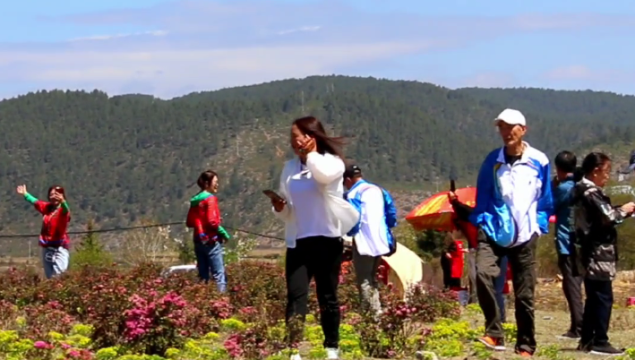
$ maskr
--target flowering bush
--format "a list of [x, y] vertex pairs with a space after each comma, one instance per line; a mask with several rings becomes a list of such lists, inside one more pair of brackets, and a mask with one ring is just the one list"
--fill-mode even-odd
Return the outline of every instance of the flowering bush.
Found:
[[[113, 265], [97, 267], [78, 267], [57, 278], [44, 280], [26, 271], [12, 270], [0, 279], [0, 322], [5, 330], [0, 332], [0, 358], [131, 360], [136, 359], [268, 359], [289, 358], [287, 349], [285, 320], [286, 290], [283, 267], [279, 264], [248, 261], [241, 261], [227, 265], [228, 292], [220, 295], [214, 286], [199, 283], [193, 274], [175, 274], [168, 277], [161, 277], [161, 268], [152, 264], [143, 264], [127, 270]], [[430, 333], [439, 333], [438, 329], [428, 330], [424, 325], [442, 318], [456, 319], [460, 311], [455, 296], [431, 287], [417, 286], [408, 294], [407, 301], [397, 295], [391, 286], [381, 286], [383, 314], [378, 317], [362, 308], [353, 273], [345, 268], [340, 279], [339, 295], [342, 313], [340, 333], [342, 358], [358, 359], [368, 356], [389, 358], [411, 353], [443, 340], [429, 338]], [[312, 283], [309, 304], [310, 311], [304, 331], [305, 343], [299, 347], [313, 357], [321, 357], [325, 352], [322, 346], [323, 337], [319, 323], [319, 310]]]

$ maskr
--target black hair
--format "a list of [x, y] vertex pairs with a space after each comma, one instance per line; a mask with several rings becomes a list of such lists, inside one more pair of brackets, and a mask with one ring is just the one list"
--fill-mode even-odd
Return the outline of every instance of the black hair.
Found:
[[344, 138], [340, 137], [332, 137], [327, 135], [323, 125], [320, 120], [312, 116], [308, 116], [294, 120], [293, 124], [304, 134], [308, 135], [315, 138], [318, 153], [323, 154], [328, 153], [337, 156], [343, 160], [345, 160], [343, 151], [342, 149], [344, 145]]
[[556, 155], [554, 163], [555, 163], [556, 169], [568, 173], [572, 173], [575, 171], [577, 163], [577, 158], [572, 152], [564, 150], [566, 151], [562, 151]]
[[582, 171], [585, 176], [589, 175], [596, 169], [611, 161], [611, 159], [606, 154], [599, 152], [592, 152], [585, 157], [582, 164]]
[[207, 170], [200, 174], [200, 175], [197, 181], [197, 184], [201, 190], [205, 189], [212, 183], [213, 179], [217, 177], [217, 175], [214, 171], [210, 170]]
[[581, 166], [577, 166], [573, 173], [574, 174], [573, 179], [574, 177], [574, 182], [579, 182], [584, 176], [584, 172]]

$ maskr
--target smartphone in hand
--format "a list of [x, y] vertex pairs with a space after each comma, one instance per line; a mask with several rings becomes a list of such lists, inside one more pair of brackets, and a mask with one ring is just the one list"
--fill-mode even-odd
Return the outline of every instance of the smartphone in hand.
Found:
[[266, 196], [275, 201], [279, 201], [283, 202], [285, 201], [284, 198], [283, 198], [275, 192], [271, 190], [263, 190], [263, 192]]
[[451, 179], [450, 182], [450, 190], [451, 192], [455, 192], [456, 190], [455, 180], [453, 179]]

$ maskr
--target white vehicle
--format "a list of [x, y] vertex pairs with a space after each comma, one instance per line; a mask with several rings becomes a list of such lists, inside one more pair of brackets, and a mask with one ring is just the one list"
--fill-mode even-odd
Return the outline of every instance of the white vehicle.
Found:
[[180, 265], [172, 266], [166, 269], [162, 272], [162, 277], [167, 277], [172, 274], [192, 271], [196, 271], [198, 269], [197, 268], [196, 264], [188, 264], [186, 265]]

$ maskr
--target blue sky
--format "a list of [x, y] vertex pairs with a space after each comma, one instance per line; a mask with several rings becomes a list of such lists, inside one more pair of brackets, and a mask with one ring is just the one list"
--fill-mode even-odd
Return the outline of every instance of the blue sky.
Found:
[[0, 17], [0, 97], [5, 98], [41, 89], [101, 89], [112, 95], [124, 93], [149, 93], [166, 99], [190, 92], [322, 74], [339, 74], [425, 81], [453, 88], [468, 86], [491, 87], [541, 87], [561, 89], [589, 89], [635, 94], [635, 7], [631, 1], [609, 0], [604, 2], [585, 0], [532, 1], [416, 0], [242, 0], [222, 1], [200, 0], [176, 1], [146, 0], [57, 1], [32, 0], [5, 2]]

